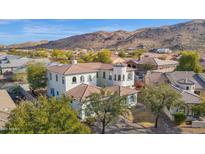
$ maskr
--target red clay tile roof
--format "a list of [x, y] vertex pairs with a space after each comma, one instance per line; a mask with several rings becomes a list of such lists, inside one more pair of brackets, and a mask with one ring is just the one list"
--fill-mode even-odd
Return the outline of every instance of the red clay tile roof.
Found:
[[67, 96], [69, 96], [74, 99], [80, 102], [84, 101], [86, 98], [87, 97], [91, 95], [93, 93], [100, 93], [101, 87], [99, 87], [92, 85], [85, 84], [81, 84], [71, 89], [64, 94]]
[[[84, 100], [93, 93], [100, 93], [100, 92], [102, 88], [100, 87], [99, 87], [92, 85], [85, 84], [81, 84], [71, 89], [64, 94], [67, 96], [69, 96], [74, 99], [80, 102], [86, 101]], [[105, 88], [106, 91], [115, 92], [116, 92], [121, 96], [125, 96], [137, 93], [137, 91], [133, 89], [127, 87], [117, 86], [111, 86], [113, 87], [109, 87]]]
[[[96, 72], [98, 70], [112, 70], [113, 68], [113, 64], [96, 63], [79, 63], [77, 64], [73, 64], [57, 65], [48, 67], [47, 70], [57, 73], [62, 74], [74, 74], [83, 73]], [[127, 71], [133, 71], [133, 69], [131, 68], [127, 68]]]
[[112, 92], [116, 92], [121, 96], [125, 96], [137, 93], [137, 90], [129, 88], [130, 87], [116, 86], [111, 86], [113, 87], [109, 87], [105, 88], [106, 90]]

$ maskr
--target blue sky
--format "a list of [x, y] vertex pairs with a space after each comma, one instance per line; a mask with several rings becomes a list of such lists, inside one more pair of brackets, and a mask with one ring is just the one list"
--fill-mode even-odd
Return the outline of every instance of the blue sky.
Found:
[[48, 20], [43, 19], [39, 20], [31, 19], [33, 20], [0, 20], [0, 44], [9, 45], [7, 44], [20, 43], [30, 41], [50, 40], [54, 40], [71, 36], [81, 34], [98, 31], [109, 31], [124, 30], [131, 31], [142, 28], [149, 27], [154, 27], [166, 25], [170, 25], [179, 23], [189, 21], [188, 19], [165, 19], [167, 20], [159, 19], [123, 19], [125, 20], [117, 19], [102, 20], [102, 19], [97, 20], [93, 19], [75, 20], [56, 19]]

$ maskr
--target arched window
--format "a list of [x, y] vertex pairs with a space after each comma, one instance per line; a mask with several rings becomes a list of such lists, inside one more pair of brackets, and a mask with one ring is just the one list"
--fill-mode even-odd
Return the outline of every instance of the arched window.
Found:
[[125, 75], [123, 75], [123, 81], [125, 81]]
[[114, 79], [116, 82], [116, 75], [114, 75]]
[[88, 77], [88, 81], [92, 81], [92, 76], [90, 74]]
[[81, 82], [84, 82], [84, 76], [81, 76], [80, 79]]
[[113, 75], [109, 74], [109, 80], [112, 80], [112, 76]]
[[121, 75], [118, 75], [118, 81], [121, 81]]
[[131, 67], [130, 63], [129, 65], [128, 63], [128, 67]]
[[56, 81], [58, 81], [58, 75], [56, 73]]
[[135, 100], [135, 99], [134, 95], [131, 95], [130, 98], [130, 102], [134, 102]]
[[50, 80], [52, 80], [52, 73], [50, 71], [49, 76], [50, 74]]
[[132, 73], [130, 73], [132, 72], [128, 73], [128, 80], [132, 80]]
[[62, 84], [66, 83], [65, 82], [65, 80], [63, 76], [62, 78]]
[[76, 83], [77, 82], [77, 78], [75, 77], [72, 78], [72, 83]]
[[106, 79], [106, 74], [107, 73], [103, 72], [103, 78]]

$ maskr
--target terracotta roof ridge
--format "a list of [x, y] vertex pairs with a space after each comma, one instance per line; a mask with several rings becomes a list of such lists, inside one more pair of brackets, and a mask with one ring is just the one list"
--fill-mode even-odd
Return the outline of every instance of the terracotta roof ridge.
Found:
[[80, 97], [80, 102], [81, 102], [86, 92], [89, 85], [87, 84], [82, 83], [81, 85], [85, 85], [86, 87], [83, 93], [81, 99]]
[[81, 83], [84, 85], [86, 85], [86, 87], [84, 91], [80, 101], [82, 101], [83, 97], [85, 96], [86, 92], [87, 91], [89, 87], [93, 87], [99, 89], [100, 91], [101, 88], [97, 86], [89, 84]]
[[70, 69], [72, 65], [68, 65], [70, 66], [62, 73], [64, 74]]
[[102, 88], [100, 87], [95, 85], [89, 84], [87, 84], [88, 86], [93, 87], [100, 89]]

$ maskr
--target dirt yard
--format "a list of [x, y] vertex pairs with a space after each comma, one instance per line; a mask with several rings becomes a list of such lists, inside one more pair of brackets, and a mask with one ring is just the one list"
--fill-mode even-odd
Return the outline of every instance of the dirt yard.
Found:
[[142, 105], [132, 108], [133, 123], [135, 123], [144, 127], [144, 128], [151, 129], [152, 131], [152, 133], [161, 134], [205, 134], [205, 128], [192, 128], [191, 125], [181, 124], [183, 125], [178, 126], [165, 115], [163, 115], [159, 118], [158, 129], [154, 128], [155, 117], [156, 116], [152, 113]]

